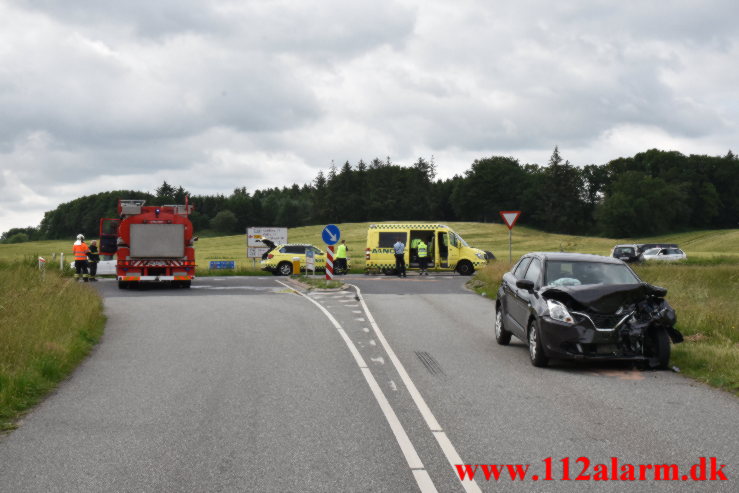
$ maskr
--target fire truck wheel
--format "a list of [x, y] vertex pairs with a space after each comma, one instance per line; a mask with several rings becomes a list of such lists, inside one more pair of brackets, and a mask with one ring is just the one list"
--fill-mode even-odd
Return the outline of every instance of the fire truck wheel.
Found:
[[191, 286], [191, 281], [189, 280], [185, 281], [178, 281], [178, 284], [180, 288], [190, 288]]
[[119, 279], [118, 284], [118, 288], [121, 289], [128, 289], [128, 287], [129, 287], [127, 282], [121, 281]]

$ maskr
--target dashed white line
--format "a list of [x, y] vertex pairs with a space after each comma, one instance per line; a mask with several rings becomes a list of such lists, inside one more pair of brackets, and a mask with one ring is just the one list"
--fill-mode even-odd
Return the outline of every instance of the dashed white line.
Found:
[[[441, 427], [413, 382], [402, 364], [385, 338], [366, 304], [359, 288], [355, 285], [349, 285], [354, 288], [370, 324], [373, 328], [377, 337], [401, 378], [418, 409], [430, 430], [434, 436], [452, 468], [454, 469], [455, 465], [463, 463], [459, 455], [451, 442]], [[477, 493], [481, 491], [476, 482], [467, 478], [460, 482], [467, 493]]]
[[[339, 323], [328, 310], [312, 299], [301, 292], [294, 292], [306, 299], [319, 308], [335, 327], [349, 349], [366, 380], [390, 427], [413, 474], [418, 486], [423, 493], [436, 493], [437, 491], [416, 450], [382, 390], [356, 347]], [[284, 286], [290, 288], [280, 281], [276, 281]]]

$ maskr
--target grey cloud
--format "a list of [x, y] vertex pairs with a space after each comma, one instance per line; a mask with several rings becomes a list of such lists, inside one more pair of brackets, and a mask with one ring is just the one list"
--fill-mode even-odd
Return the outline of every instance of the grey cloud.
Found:
[[47, 13], [54, 18], [80, 25], [103, 24], [123, 24], [132, 27], [138, 35], [153, 38], [191, 31], [201, 31], [213, 32], [222, 27], [225, 21], [209, 6], [213, 3], [194, 0], [159, 0], [154, 2], [145, 0], [110, 1], [102, 0], [76, 0], [68, 2], [60, 2], [53, 0], [22, 0], [18, 2], [28, 8]]

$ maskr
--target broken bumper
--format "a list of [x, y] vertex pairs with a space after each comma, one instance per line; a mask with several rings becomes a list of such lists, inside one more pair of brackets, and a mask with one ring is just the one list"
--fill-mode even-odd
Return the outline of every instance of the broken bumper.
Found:
[[563, 359], [594, 360], [625, 360], [643, 361], [648, 358], [642, 353], [628, 350], [623, 345], [619, 329], [596, 329], [589, 323], [568, 324], [543, 316], [539, 321], [540, 335], [546, 355], [552, 358]]

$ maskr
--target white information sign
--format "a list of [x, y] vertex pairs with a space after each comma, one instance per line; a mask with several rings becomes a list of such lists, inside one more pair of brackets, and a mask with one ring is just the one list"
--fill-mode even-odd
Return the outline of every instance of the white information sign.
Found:
[[288, 229], [283, 227], [251, 227], [247, 229], [247, 258], [260, 258], [268, 249], [261, 240], [267, 239], [275, 244], [283, 244], [288, 242]]
[[312, 249], [306, 249], [306, 272], [310, 270], [315, 274], [315, 261], [314, 257], [315, 253]]

